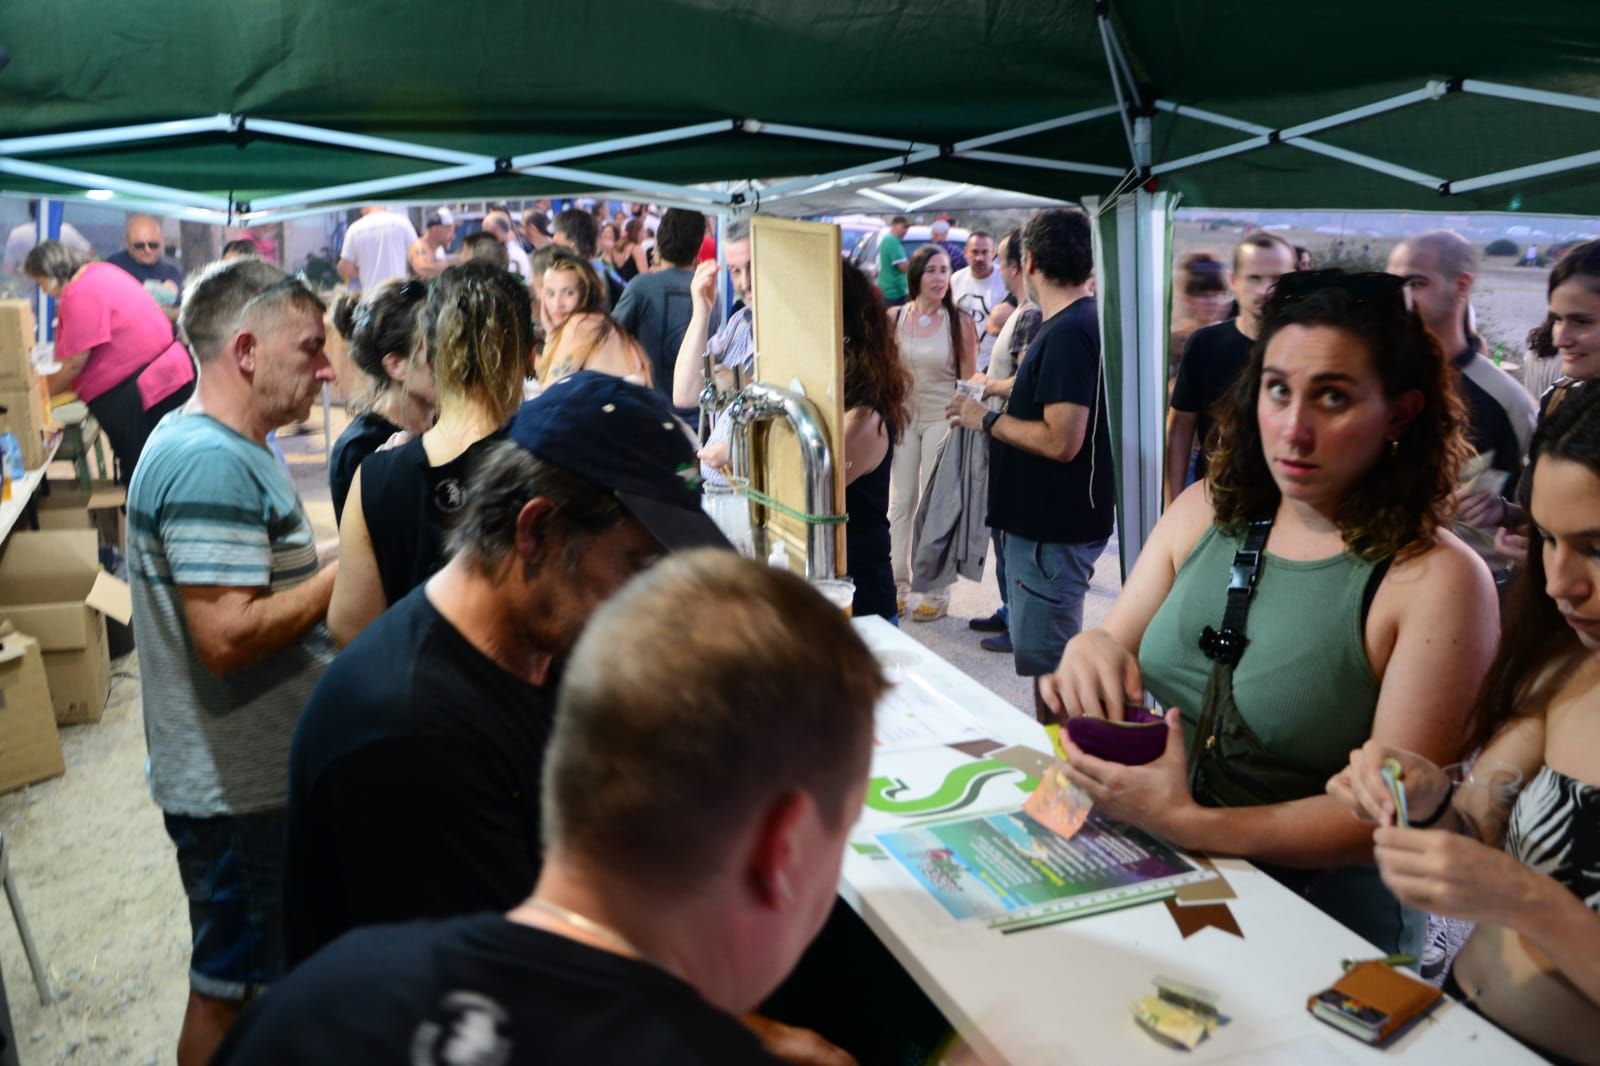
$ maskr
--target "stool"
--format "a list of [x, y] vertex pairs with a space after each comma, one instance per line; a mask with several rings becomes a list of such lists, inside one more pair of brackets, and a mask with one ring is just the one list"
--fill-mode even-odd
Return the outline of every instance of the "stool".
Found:
[[89, 446], [92, 442], [97, 469], [102, 480], [107, 477], [107, 464], [105, 459], [103, 435], [97, 422], [84, 410], [78, 420], [68, 421], [73, 405], [66, 405], [56, 410], [55, 416], [62, 426], [62, 439], [55, 458], [73, 462], [81, 490], [87, 492], [91, 489], [92, 483], [88, 459]]
[[55, 998], [50, 982], [48, 972], [39, 956], [21, 905], [20, 899], [9, 868], [9, 854], [3, 834], [0, 834], [0, 878], [17, 928], [42, 1005], [49, 1005]]

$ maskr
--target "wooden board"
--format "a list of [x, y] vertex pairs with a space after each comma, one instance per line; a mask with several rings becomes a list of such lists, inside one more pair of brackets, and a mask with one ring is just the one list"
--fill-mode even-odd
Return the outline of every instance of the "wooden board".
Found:
[[[833, 459], [832, 514], [844, 514], [843, 441], [843, 338], [840, 242], [838, 226], [760, 216], [752, 217], [753, 311], [756, 381], [791, 390], [798, 379], [806, 396], [820, 409]], [[800, 451], [791, 430], [781, 421], [772, 421], [766, 432], [753, 434], [753, 467], [758, 485], [777, 500], [797, 510], [805, 510], [805, 481]], [[768, 528], [769, 545], [779, 539], [786, 543], [793, 570], [805, 573], [807, 534], [804, 522], [757, 508], [756, 515]], [[846, 569], [843, 524], [835, 528], [836, 577]]]

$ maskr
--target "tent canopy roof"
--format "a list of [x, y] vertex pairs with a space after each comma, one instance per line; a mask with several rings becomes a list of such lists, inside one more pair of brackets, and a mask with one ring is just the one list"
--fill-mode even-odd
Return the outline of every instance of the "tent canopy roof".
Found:
[[[1103, 23], [1092, 0], [925, 0], [916, 6], [851, 0], [620, 0], [602, 7], [485, 0], [460, 10], [359, 0], [261, 0], [247, 5], [190, 0], [61, 0], [49, 5], [8, 4], [0, 15], [0, 40], [13, 57], [0, 76], [0, 188], [13, 192], [79, 191], [99, 177], [122, 196], [215, 209], [246, 203], [259, 210], [393, 198], [475, 199], [631, 189], [640, 199], [729, 202], [728, 192], [691, 187], [753, 178], [794, 195], [822, 182], [903, 173], [1063, 199], [1110, 194], [1136, 162], [1131, 140], [1147, 123], [1124, 122], [1111, 70], [1122, 69], [1127, 114], [1148, 118], [1148, 177], [1192, 206], [1321, 207], [1593, 212], [1600, 189], [1600, 9], [1589, 0], [1549, 0], [1507, 8], [1500, 0], [1432, 0], [1406, 5], [1358, 0], [1316, 9], [1255, 0], [1109, 0]], [[91, 144], [29, 138], [196, 119], [204, 131]], [[1407, 94], [1404, 106], [1310, 133], [1315, 145], [1271, 133]], [[1087, 112], [1095, 117], [989, 145], [966, 141]], [[1522, 175], [1473, 188], [1471, 178], [1577, 156], [1560, 172]], [[1568, 95], [1543, 102], [1483, 94], [1495, 85]], [[586, 151], [588, 145], [688, 128], [683, 137]], [[345, 143], [351, 134], [383, 138], [419, 149]], [[1194, 156], [1256, 139], [1251, 148], [1209, 160]], [[339, 185], [392, 178], [385, 189]]]

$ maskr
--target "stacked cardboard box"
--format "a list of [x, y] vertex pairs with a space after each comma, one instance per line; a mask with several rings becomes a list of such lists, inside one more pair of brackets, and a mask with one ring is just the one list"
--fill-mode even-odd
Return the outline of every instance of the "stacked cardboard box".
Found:
[[30, 636], [18, 633], [10, 624], [0, 623], [0, 793], [64, 773], [65, 766], [39, 643]]
[[34, 344], [34, 318], [27, 302], [22, 300], [0, 300], [0, 406], [8, 410], [1, 421], [20, 441], [25, 468], [33, 469], [43, 464], [46, 436], [51, 430], [46, 382], [35, 375], [29, 358]]
[[106, 630], [107, 615], [125, 624], [131, 616], [131, 598], [128, 586], [100, 569], [98, 555], [99, 537], [94, 530], [62, 530], [12, 533], [0, 557], [0, 617], [37, 640], [42, 653], [57, 723], [99, 722], [110, 690], [110, 669]]

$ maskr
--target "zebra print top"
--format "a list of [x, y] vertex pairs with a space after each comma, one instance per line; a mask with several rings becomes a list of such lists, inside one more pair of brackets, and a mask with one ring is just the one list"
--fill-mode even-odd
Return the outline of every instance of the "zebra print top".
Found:
[[1522, 863], [1559, 881], [1594, 910], [1600, 911], [1600, 788], [1574, 779], [1544, 766], [1518, 797], [1507, 829], [1506, 850]]

